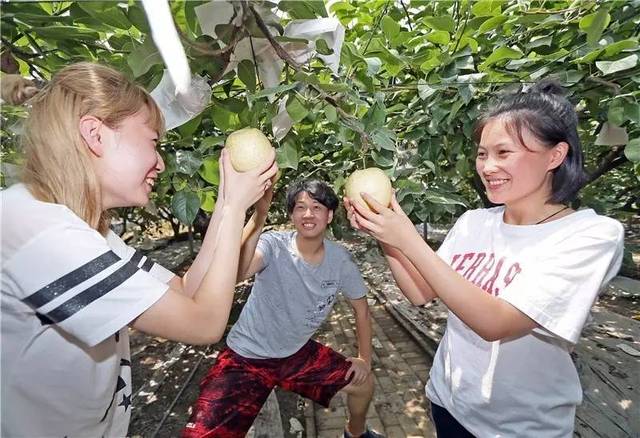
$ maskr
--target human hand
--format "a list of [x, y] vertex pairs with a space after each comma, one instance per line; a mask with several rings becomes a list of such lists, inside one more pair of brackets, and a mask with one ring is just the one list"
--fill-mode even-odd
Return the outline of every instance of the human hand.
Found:
[[280, 176], [278, 171], [271, 179], [271, 184], [264, 194], [257, 202], [255, 205], [255, 210], [257, 215], [261, 217], [266, 218], [273, 197], [274, 191], [274, 187]]
[[344, 206], [347, 216], [347, 218], [353, 228], [357, 230], [362, 231], [362, 229], [359, 225], [356, 219], [355, 214], [355, 210], [353, 206], [353, 203], [348, 197], [344, 196], [343, 199]]
[[356, 222], [358, 229], [362, 230], [384, 244], [403, 250], [415, 242], [415, 239], [421, 239], [415, 227], [411, 221], [401, 208], [394, 194], [392, 196], [390, 208], [385, 207], [368, 194], [362, 192], [362, 197], [372, 209], [367, 208], [362, 202], [358, 201], [350, 200], [350, 204], [353, 208], [353, 220]]
[[357, 357], [351, 357], [346, 359], [346, 361], [350, 362], [351, 366], [347, 372], [344, 380], [349, 380], [350, 377], [353, 376], [351, 383], [355, 385], [360, 385], [365, 382], [367, 377], [371, 371], [371, 366], [368, 362], [361, 358]]
[[272, 185], [272, 179], [276, 174], [278, 169], [275, 159], [275, 151], [272, 152], [266, 164], [255, 169], [244, 172], [239, 172], [234, 169], [231, 163], [228, 151], [223, 149], [221, 156], [221, 184], [224, 188], [223, 194], [225, 203], [231, 205], [240, 207], [245, 211], [265, 195], [265, 193]]

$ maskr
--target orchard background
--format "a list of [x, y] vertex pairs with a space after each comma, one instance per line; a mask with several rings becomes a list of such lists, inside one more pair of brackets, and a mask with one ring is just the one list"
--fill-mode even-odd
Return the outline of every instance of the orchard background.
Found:
[[[172, 225], [174, 236], [200, 230], [214, 206], [218, 183], [218, 155], [228, 133], [249, 126], [260, 129], [272, 139], [283, 175], [277, 187], [281, 189], [294, 179], [312, 176], [329, 181], [339, 193], [347, 176], [354, 170], [370, 166], [381, 167], [391, 178], [402, 206], [415, 223], [451, 223], [466, 209], [489, 204], [474, 171], [473, 123], [491, 98], [500, 91], [523, 87], [551, 75], [565, 85], [578, 109], [589, 180], [576, 206], [592, 207], [625, 223], [629, 234], [624, 272], [638, 276], [631, 252], [638, 252], [638, 215], [640, 200], [640, 0], [600, 1], [455, 0], [445, 1], [388, 0], [344, 1], [283, 0], [279, 1], [171, 1], [170, 7], [193, 73], [204, 77], [211, 102], [191, 120], [167, 132], [160, 146], [167, 168], [158, 181], [153, 202], [144, 209], [120, 209], [120, 220], [144, 232], [163, 223]], [[161, 82], [165, 66], [153, 41], [142, 4], [133, 1], [24, 2], [1, 2], [2, 71], [30, 78], [42, 85], [60, 68], [72, 62], [87, 60], [112, 65], [151, 91]], [[25, 107], [2, 105], [2, 139], [3, 187], [8, 184], [21, 159], [18, 137]], [[286, 31], [306, 23], [329, 23], [335, 32], [302, 36]], [[285, 223], [284, 190], [278, 190], [269, 220], [273, 223]], [[342, 215], [331, 230], [339, 238], [347, 224]], [[336, 26], [344, 28], [344, 42], [336, 44], [341, 38]]]

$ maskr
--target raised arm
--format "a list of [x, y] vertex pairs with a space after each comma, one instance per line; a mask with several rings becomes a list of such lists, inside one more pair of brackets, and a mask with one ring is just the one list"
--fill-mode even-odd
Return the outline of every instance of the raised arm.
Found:
[[132, 323], [132, 327], [147, 333], [173, 340], [196, 344], [217, 342], [224, 333], [233, 300], [235, 286], [238, 269], [243, 223], [246, 210], [263, 196], [271, 178], [275, 175], [277, 168], [273, 161], [268, 165], [254, 171], [239, 173], [233, 170], [226, 152], [224, 150], [221, 156], [221, 175], [223, 196], [218, 200], [217, 211], [217, 220], [210, 225], [207, 244], [208, 252], [199, 258], [197, 266], [191, 269], [187, 277], [186, 288], [194, 288], [192, 296], [185, 295], [172, 288]]
[[[424, 278], [404, 254], [395, 247], [382, 243], [381, 244], [383, 251], [397, 285], [408, 300], [414, 305], [423, 305], [436, 297], [435, 293]], [[348, 219], [353, 227], [359, 230], [363, 230], [358, 224], [356, 215], [354, 213], [354, 208], [351, 202], [348, 198], [344, 198], [344, 204]]]
[[364, 198], [378, 213], [369, 211], [365, 206], [354, 203], [357, 224], [379, 241], [396, 249], [402, 253], [437, 295], [452, 312], [480, 336], [488, 341], [524, 335], [538, 326], [533, 320], [510, 304], [487, 293], [457, 273], [436, 254], [422, 239], [409, 219], [402, 210], [394, 196], [392, 200], [392, 209], [386, 208], [365, 194]]

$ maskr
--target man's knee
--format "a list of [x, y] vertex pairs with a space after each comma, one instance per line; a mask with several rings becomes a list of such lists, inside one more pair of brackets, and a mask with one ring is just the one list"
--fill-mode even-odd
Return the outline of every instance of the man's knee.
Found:
[[354, 383], [350, 383], [341, 390], [347, 394], [358, 396], [369, 395], [373, 393], [374, 385], [373, 373], [369, 373], [365, 380], [362, 384], [356, 385]]

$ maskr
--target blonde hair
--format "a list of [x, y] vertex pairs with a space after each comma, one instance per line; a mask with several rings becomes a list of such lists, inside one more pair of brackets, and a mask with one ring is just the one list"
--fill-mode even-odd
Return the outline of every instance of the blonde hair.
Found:
[[103, 234], [107, 232], [110, 219], [109, 213], [102, 210], [100, 184], [91, 164], [89, 148], [79, 130], [79, 120], [87, 114], [100, 119], [109, 128], [116, 129], [126, 118], [134, 115], [146, 106], [151, 114], [147, 124], [162, 135], [164, 130], [164, 120], [159, 108], [146, 90], [130, 81], [123, 74], [103, 65], [84, 62], [68, 66], [59, 71], [47, 86], [30, 101], [31, 107], [22, 140], [26, 158], [22, 179], [34, 196], [42, 201], [65, 205], [92, 227]]

